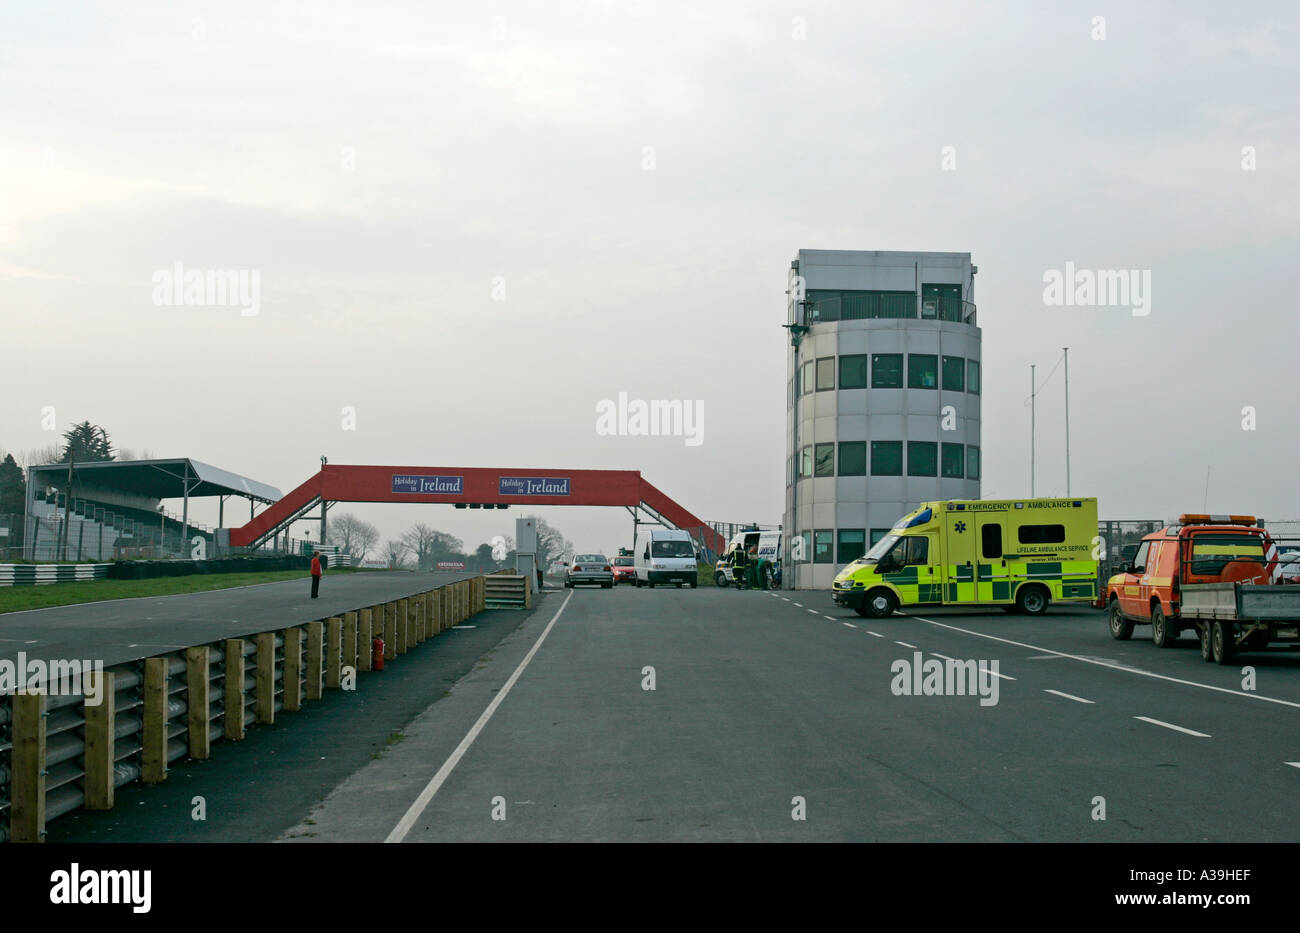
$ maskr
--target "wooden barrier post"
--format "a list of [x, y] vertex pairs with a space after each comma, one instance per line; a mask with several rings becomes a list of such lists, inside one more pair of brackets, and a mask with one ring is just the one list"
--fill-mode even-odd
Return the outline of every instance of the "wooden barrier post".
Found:
[[451, 590], [449, 585], [445, 585], [439, 589], [440, 598], [442, 606], [442, 627], [444, 631], [448, 630], [453, 626], [452, 613]]
[[302, 654], [303, 632], [301, 628], [293, 627], [284, 631], [283, 695], [283, 710], [288, 711], [297, 711], [301, 710], [303, 688], [302, 679]]
[[413, 613], [415, 620], [415, 642], [417, 645], [422, 643], [426, 640], [425, 627], [425, 601], [424, 594], [420, 594], [412, 598]]
[[430, 595], [431, 612], [433, 633], [437, 635], [441, 634], [443, 630], [443, 618], [441, 590], [436, 588]]
[[46, 737], [45, 696], [38, 693], [19, 693], [12, 698], [13, 722], [12, 726], [10, 838], [15, 842], [42, 842], [45, 831], [45, 791]]
[[343, 645], [342, 664], [345, 668], [349, 668], [355, 673], [359, 668], [358, 619], [358, 612], [350, 611], [344, 614], [343, 635]]
[[244, 715], [244, 682], [245, 676], [243, 654], [243, 639], [226, 639], [224, 649], [225, 672], [224, 683], [223, 735], [227, 740], [240, 741], [245, 737]]
[[256, 700], [255, 704], [256, 722], [260, 724], [274, 724], [275, 676], [275, 632], [264, 632], [256, 635], [256, 671], [255, 678]]
[[322, 696], [323, 625], [320, 621], [313, 621], [306, 624], [307, 637], [306, 664], [305, 672], [306, 678], [305, 698], [309, 700], [319, 700]]
[[411, 649], [411, 603], [406, 599], [398, 599], [398, 654], [403, 655]]
[[210, 657], [208, 646], [186, 648], [187, 708], [187, 732], [189, 756], [196, 760], [207, 760], [210, 756]]
[[145, 660], [145, 674], [143, 704], [143, 730], [141, 754], [141, 782], [146, 783], [159, 783], [165, 780], [167, 767], [168, 658], [153, 657]]
[[391, 661], [397, 657], [397, 611], [395, 602], [385, 603], [384, 614], [384, 656], [386, 661]]
[[341, 684], [342, 626], [342, 617], [330, 617], [327, 622], [326, 649], [326, 687], [330, 689], [339, 689]]
[[358, 641], [358, 671], [372, 671], [372, 663], [373, 617], [373, 608], [365, 608], [360, 611], [359, 618]]
[[526, 609], [532, 608], [532, 589], [533, 579], [531, 575], [525, 573], [524, 578], [524, 604]]
[[101, 702], [96, 705], [84, 703], [85, 734], [84, 755], [84, 800], [86, 809], [100, 811], [113, 809], [115, 788], [114, 773], [116, 731], [115, 726], [115, 673], [105, 672], [100, 675]]

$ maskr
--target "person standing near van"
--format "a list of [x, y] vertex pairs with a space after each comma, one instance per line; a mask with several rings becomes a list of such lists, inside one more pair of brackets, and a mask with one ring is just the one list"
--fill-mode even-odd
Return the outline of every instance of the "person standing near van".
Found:
[[322, 569], [319, 552], [314, 551], [311, 562], [311, 573], [312, 579], [311, 598], [318, 598], [319, 585], [322, 573]]

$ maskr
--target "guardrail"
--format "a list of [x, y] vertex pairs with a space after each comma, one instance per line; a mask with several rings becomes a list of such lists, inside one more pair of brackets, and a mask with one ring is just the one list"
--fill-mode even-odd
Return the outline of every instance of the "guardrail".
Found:
[[100, 563], [98, 564], [0, 564], [0, 586], [27, 585], [35, 585], [108, 579], [109, 563]]
[[0, 841], [41, 842], [47, 822], [81, 807], [90, 810], [112, 810], [116, 788], [137, 780], [147, 784], [165, 781], [170, 763], [182, 758], [209, 759], [214, 740], [240, 741], [249, 727], [273, 724], [280, 712], [296, 712], [328, 690], [358, 688], [358, 673], [371, 671], [373, 636], [383, 637], [385, 662], [395, 660], [415, 647], [486, 608], [486, 578], [479, 576], [324, 619], [186, 648], [166, 655], [143, 658], [105, 670], [97, 704], [87, 702], [84, 693], [49, 696], [32, 691], [0, 697]]

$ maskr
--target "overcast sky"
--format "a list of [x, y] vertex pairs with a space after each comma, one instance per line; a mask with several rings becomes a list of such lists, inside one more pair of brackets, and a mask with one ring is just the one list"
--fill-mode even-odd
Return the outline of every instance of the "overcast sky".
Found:
[[[786, 271], [799, 248], [970, 251], [983, 341], [983, 496], [1028, 495], [1030, 363], [1044, 379], [1069, 345], [1073, 494], [1098, 496], [1102, 518], [1164, 518], [1203, 507], [1300, 518], [1293, 465], [1297, 443], [1295, 260], [1300, 199], [1300, 20], [1295, 3], [494, 3], [38, 3], [0, 10], [0, 446], [13, 452], [52, 443], [41, 409], [54, 405], [60, 433], [82, 419], [106, 426], [117, 445], [203, 460], [289, 490], [311, 474], [324, 453], [334, 463], [635, 469], [704, 519], [780, 521], [784, 453]], [[618, 396], [704, 401], [704, 440], [598, 435], [596, 405]], [[1075, 268], [1150, 271], [1151, 312], [1044, 304], [1044, 272]], [[246, 269], [260, 276], [260, 309], [156, 305], [154, 273], [184, 269]], [[376, 522], [387, 539], [421, 519], [475, 543], [512, 530], [518, 511], [472, 515], [445, 507], [339, 506]], [[1064, 493], [1063, 380], [1059, 367], [1039, 395], [1038, 493]], [[630, 520], [622, 510], [544, 510], [582, 551], [630, 542]], [[1255, 430], [1242, 430], [1244, 407], [1255, 407]]]

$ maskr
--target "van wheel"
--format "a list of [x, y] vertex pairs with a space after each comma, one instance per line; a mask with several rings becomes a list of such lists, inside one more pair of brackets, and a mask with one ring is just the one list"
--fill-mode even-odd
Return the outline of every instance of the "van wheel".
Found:
[[1206, 622], [1201, 624], [1197, 628], [1198, 632], [1200, 652], [1202, 660], [1206, 662], [1214, 661], [1213, 654], [1211, 627], [1210, 623]]
[[886, 589], [876, 589], [868, 593], [864, 601], [862, 609], [858, 610], [860, 615], [875, 618], [883, 618], [892, 615], [897, 607], [897, 601], [892, 592]]
[[720, 588], [724, 588], [728, 586], [729, 582], [725, 574], [720, 571], [716, 571], [714, 577], [716, 586]]
[[1048, 606], [1048, 593], [1043, 587], [1036, 585], [1021, 586], [1017, 594], [1016, 604], [1020, 612], [1033, 616], [1042, 615]]
[[1231, 663], [1234, 651], [1232, 624], [1216, 619], [1212, 624], [1211, 641], [1212, 656], [1215, 663], [1221, 665], [1226, 665]]
[[1109, 628], [1112, 638], [1116, 640], [1127, 640], [1131, 637], [1134, 627], [1132, 621], [1125, 619], [1117, 599], [1112, 598], [1109, 607]]
[[1158, 647], [1163, 648], [1171, 647], [1177, 639], [1177, 631], [1173, 624], [1165, 615], [1158, 602], [1152, 609], [1151, 618], [1152, 636], [1154, 644]]

